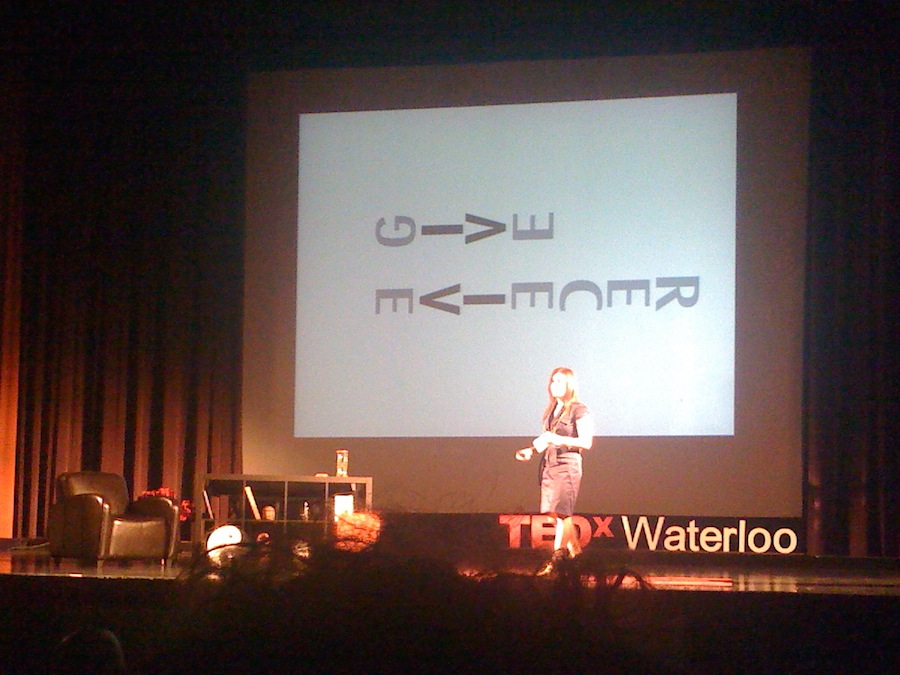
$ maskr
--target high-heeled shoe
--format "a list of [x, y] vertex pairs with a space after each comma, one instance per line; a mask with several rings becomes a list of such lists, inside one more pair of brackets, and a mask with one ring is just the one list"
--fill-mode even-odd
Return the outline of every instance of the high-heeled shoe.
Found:
[[551, 557], [537, 569], [535, 576], [543, 577], [544, 576], [548, 576], [554, 573], [560, 561], [569, 557], [569, 552], [564, 548], [556, 549]]

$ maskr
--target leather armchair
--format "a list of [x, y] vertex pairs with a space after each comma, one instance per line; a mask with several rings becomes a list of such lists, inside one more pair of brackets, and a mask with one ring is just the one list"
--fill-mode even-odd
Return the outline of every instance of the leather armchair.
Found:
[[156, 559], [166, 564], [174, 555], [179, 534], [178, 507], [171, 499], [156, 496], [130, 501], [124, 477], [117, 474], [92, 471], [62, 473], [56, 480], [56, 502], [51, 505], [48, 523], [48, 532], [51, 556], [57, 563], [64, 557], [98, 561], [112, 559]]

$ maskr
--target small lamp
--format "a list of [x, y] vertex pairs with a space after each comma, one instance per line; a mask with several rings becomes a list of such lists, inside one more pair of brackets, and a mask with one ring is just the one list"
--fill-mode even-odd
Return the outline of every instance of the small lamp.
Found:
[[354, 512], [354, 498], [353, 494], [336, 494], [334, 497], [334, 519], [336, 523], [341, 515], [352, 515]]
[[213, 530], [208, 537], [206, 545], [207, 552], [226, 546], [240, 544], [243, 540], [243, 532], [236, 525], [223, 525]]

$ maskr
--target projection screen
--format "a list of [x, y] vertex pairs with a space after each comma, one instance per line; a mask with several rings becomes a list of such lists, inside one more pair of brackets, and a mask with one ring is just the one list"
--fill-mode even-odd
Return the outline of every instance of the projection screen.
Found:
[[333, 469], [334, 448], [349, 448], [352, 474], [373, 476], [378, 509], [427, 512], [499, 512], [536, 509], [536, 467], [513, 461], [513, 452], [539, 433], [548, 374], [558, 364], [574, 368], [597, 425], [594, 447], [586, 454], [580, 508], [601, 512], [797, 517], [802, 511], [802, 346], [808, 84], [808, 56], [801, 50], [771, 51], [472, 65], [320, 70], [255, 74], [249, 83], [244, 381], [242, 418], [245, 473], [309, 474]]

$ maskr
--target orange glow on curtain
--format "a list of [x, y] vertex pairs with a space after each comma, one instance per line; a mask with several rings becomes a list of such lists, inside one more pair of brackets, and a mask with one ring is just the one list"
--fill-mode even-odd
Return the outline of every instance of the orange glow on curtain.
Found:
[[15, 500], [15, 470], [17, 430], [21, 310], [21, 258], [23, 209], [22, 205], [24, 154], [22, 139], [22, 92], [20, 87], [5, 78], [0, 78], [0, 100], [4, 101], [0, 115], [0, 538], [12, 538]]

